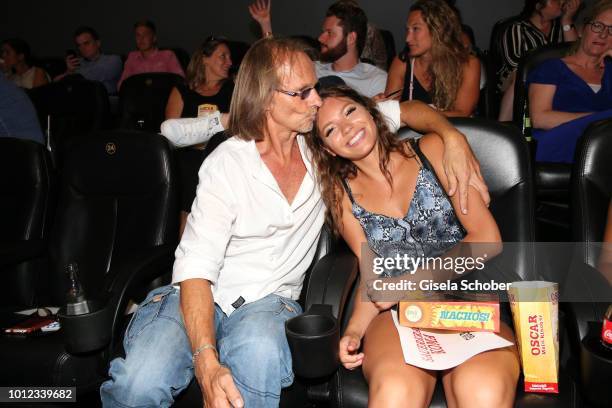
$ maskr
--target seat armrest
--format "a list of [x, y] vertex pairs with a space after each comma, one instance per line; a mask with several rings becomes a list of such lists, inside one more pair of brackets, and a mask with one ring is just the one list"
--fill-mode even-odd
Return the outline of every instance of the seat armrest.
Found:
[[134, 291], [147, 285], [152, 281], [170, 272], [174, 261], [174, 255], [175, 245], [163, 245], [140, 251], [134, 251], [128, 256], [118, 259], [109, 272], [110, 280], [107, 287], [108, 299], [108, 307], [114, 308], [112, 323], [113, 334], [110, 344], [114, 346], [115, 336], [122, 334], [117, 332], [122, 326], [123, 314], [128, 302], [132, 298]]
[[569, 200], [569, 195], [571, 171], [571, 165], [564, 163], [560, 163], [538, 162], [536, 165], [536, 186], [538, 198], [561, 199], [568, 203]]
[[0, 243], [0, 268], [18, 264], [32, 259], [44, 257], [46, 249], [46, 241], [42, 240], [25, 240], [21, 241]]
[[327, 304], [332, 306], [332, 314], [340, 321], [342, 321], [344, 309], [347, 302], [353, 286], [358, 276], [359, 268], [358, 261], [354, 254], [350, 251], [346, 245], [342, 245], [335, 251], [324, 256], [315, 266], [310, 276], [305, 303], [305, 311], [313, 304]]

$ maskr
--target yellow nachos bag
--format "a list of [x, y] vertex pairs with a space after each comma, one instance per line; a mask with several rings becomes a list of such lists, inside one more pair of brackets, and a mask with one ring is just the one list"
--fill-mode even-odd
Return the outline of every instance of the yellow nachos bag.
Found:
[[499, 305], [498, 301], [400, 301], [399, 306], [399, 325], [416, 328], [438, 329], [462, 331], [482, 331], [499, 332], [500, 319]]
[[558, 393], [559, 351], [558, 312], [558, 283], [539, 281], [525, 281], [512, 283], [508, 291], [515, 329], [515, 334], [520, 353], [524, 376], [526, 392]]

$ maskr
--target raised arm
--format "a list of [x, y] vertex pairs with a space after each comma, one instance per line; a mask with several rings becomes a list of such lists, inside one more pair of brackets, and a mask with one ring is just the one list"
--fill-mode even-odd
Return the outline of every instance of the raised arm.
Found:
[[450, 123], [444, 116], [420, 101], [405, 101], [400, 104], [400, 123], [407, 126], [421, 133], [437, 133], [444, 142], [444, 157], [443, 162], [445, 174], [448, 180], [447, 194], [454, 197], [458, 188], [459, 192], [459, 201], [462, 214], [468, 214], [468, 186], [474, 187], [479, 193], [483, 202], [487, 205], [490, 201], [488, 190], [480, 171], [480, 166], [471, 149], [464, 135], [454, 127]]
[[248, 6], [249, 11], [252, 17], [259, 24], [262, 33], [262, 37], [265, 38], [272, 35], [271, 14], [271, 0], [257, 0]]
[[577, 40], [578, 36], [577, 31], [573, 23], [574, 22], [574, 18], [581, 5], [581, 0], [566, 0], [563, 4], [562, 8], [563, 12], [561, 18], [561, 22], [562, 26], [570, 26], [570, 29], [567, 31], [563, 30], [563, 38], [564, 42], [571, 42]]

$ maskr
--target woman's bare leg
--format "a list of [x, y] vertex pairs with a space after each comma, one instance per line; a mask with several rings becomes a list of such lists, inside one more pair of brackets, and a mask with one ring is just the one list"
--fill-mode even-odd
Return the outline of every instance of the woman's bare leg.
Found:
[[[501, 408], [514, 406], [515, 393], [520, 370], [519, 357], [516, 346], [512, 346], [501, 349], [493, 350], [478, 354], [455, 368], [446, 371], [443, 375], [443, 382], [448, 408], [487, 408], [492, 407]], [[511, 329], [502, 322], [500, 330], [500, 335], [510, 341], [515, 342], [514, 335]]]
[[369, 385], [369, 408], [382, 407], [386, 408], [401, 407], [428, 407], [436, 382], [436, 373], [406, 364], [403, 355], [398, 335], [389, 310], [378, 315], [370, 324], [364, 337], [364, 354], [363, 371]]

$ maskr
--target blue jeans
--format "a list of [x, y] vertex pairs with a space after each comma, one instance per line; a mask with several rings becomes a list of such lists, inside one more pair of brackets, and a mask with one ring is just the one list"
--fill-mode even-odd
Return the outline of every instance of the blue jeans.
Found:
[[[102, 384], [100, 391], [103, 407], [167, 407], [172, 405], [174, 398], [190, 384], [194, 375], [190, 343], [186, 333], [180, 309], [179, 290], [170, 285], [152, 290], [133, 316], [124, 336], [125, 359], [116, 357], [111, 363], [109, 373], [111, 379]], [[301, 306], [295, 301], [272, 294], [254, 302], [243, 305], [228, 316], [215, 304], [215, 329], [220, 362], [230, 368], [235, 383], [244, 399], [246, 407], [278, 407], [281, 389], [292, 384], [293, 376], [290, 353], [285, 335], [284, 321], [301, 313]]]

